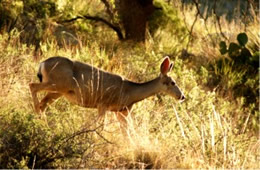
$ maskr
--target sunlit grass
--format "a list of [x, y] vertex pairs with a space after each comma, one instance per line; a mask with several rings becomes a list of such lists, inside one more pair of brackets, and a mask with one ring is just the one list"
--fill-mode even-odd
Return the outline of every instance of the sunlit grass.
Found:
[[[0, 152], [0, 162], [10, 160], [7, 168], [137, 168], [213, 168], [259, 168], [259, 138], [248, 126], [247, 122], [240, 123], [241, 117], [249, 115], [247, 121], [251, 121], [250, 112], [242, 107], [243, 99], [229, 101], [213, 91], [206, 90], [201, 83], [201, 80], [207, 81], [208, 75], [207, 70], [200, 74], [193, 68], [201, 66], [199, 62], [194, 62], [192, 68], [187, 61], [179, 59], [182, 44], [178, 44], [178, 39], [161, 29], [153, 41], [148, 41], [145, 47], [127, 47], [127, 43], [122, 45], [115, 43], [116, 50], [106, 51], [104, 42], [93, 41], [75, 49], [71, 45], [64, 48], [57, 48], [56, 41], [51, 41], [41, 44], [42, 55], [35, 61], [31, 47], [27, 47], [19, 42], [18, 33], [13, 32], [10, 38], [6, 34], [0, 35], [0, 94]], [[127, 134], [122, 133], [119, 123], [113, 113], [109, 112], [106, 117], [105, 126], [101, 127], [96, 121], [97, 115], [97, 110], [84, 108], [71, 104], [62, 97], [47, 108], [45, 112], [46, 117], [42, 119], [34, 111], [28, 83], [38, 81], [36, 76], [39, 60], [43, 60], [49, 57], [58, 55], [65, 56], [71, 59], [89, 63], [100, 68], [120, 74], [127, 78], [137, 81], [142, 82], [152, 79], [159, 74], [159, 67], [160, 59], [167, 53], [171, 54], [175, 62], [171, 75], [183, 90], [187, 98], [185, 102], [179, 103], [169, 96], [157, 95], [135, 104], [128, 117], [129, 127]], [[209, 35], [204, 29], [202, 21], [198, 21], [194, 28], [195, 39], [191, 44], [191, 53], [207, 58], [219, 57], [218, 47], [209, 45], [209, 38], [203, 39]], [[188, 24], [192, 23], [194, 13], [190, 12]], [[22, 150], [21, 155], [17, 155], [18, 143]], [[227, 29], [230, 25], [223, 23], [223, 30], [228, 31]], [[257, 26], [253, 25], [252, 33], [255, 36]], [[210, 33], [215, 32], [214, 28], [209, 25]], [[235, 23], [230, 23], [238, 31]], [[236, 79], [236, 77], [227, 77], [227, 79]], [[83, 42], [83, 38], [78, 37], [79, 41]], [[108, 37], [104, 41], [109, 42]], [[44, 164], [44, 160], [50, 161]], [[43, 97], [42, 93], [39, 97]]]

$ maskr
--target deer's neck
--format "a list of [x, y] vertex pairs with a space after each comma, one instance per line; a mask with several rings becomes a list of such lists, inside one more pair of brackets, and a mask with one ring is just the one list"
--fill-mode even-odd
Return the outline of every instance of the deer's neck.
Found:
[[140, 101], [155, 94], [160, 92], [160, 86], [159, 88], [160, 79], [159, 77], [144, 83], [140, 83], [128, 82], [128, 86], [129, 85], [127, 89], [128, 99], [129, 103], [132, 104], [136, 102]]

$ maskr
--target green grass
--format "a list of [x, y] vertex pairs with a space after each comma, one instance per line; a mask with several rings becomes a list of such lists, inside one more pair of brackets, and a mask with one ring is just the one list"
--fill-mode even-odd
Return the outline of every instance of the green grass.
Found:
[[[33, 48], [23, 45], [19, 40], [19, 34], [14, 30], [9, 38], [7, 34], [0, 34], [0, 127], [0, 168], [142, 168], [259, 168], [259, 136], [249, 124], [254, 120], [249, 108], [244, 106], [243, 98], [233, 99], [231, 90], [229, 95], [223, 95], [215, 90], [211, 90], [205, 85], [212, 73], [203, 64], [208, 62], [215, 57], [219, 57], [218, 48], [211, 45], [202, 43], [204, 32], [199, 31], [203, 25], [199, 24], [195, 28], [195, 32], [203, 34], [192, 42], [191, 52], [197, 57], [194, 61], [189, 60], [182, 60], [180, 56], [182, 44], [178, 44], [178, 39], [172, 34], [162, 29], [158, 31], [155, 39], [148, 39], [147, 44], [129, 45], [129, 42], [111, 42], [108, 35], [103, 38], [91, 39], [80, 47], [68, 46], [64, 48], [57, 48], [57, 43], [51, 40], [42, 43], [41, 48], [44, 53], [37, 58], [33, 57]], [[143, 82], [159, 75], [159, 65], [164, 54], [170, 54], [174, 62], [174, 68], [170, 74], [185, 93], [187, 99], [181, 103], [163, 94], [156, 95], [135, 104], [130, 114], [128, 136], [121, 134], [120, 125], [112, 112], [107, 114], [104, 128], [96, 123], [97, 110], [79, 107], [71, 104], [63, 98], [59, 99], [46, 109], [46, 117], [42, 118], [34, 112], [28, 84], [32, 82], [37, 82], [36, 72], [40, 61], [55, 55], [65, 56], [74, 60], [79, 60], [123, 76], [134, 81]], [[83, 38], [78, 37], [79, 41], [83, 42]], [[223, 80], [223, 84], [229, 81]]]

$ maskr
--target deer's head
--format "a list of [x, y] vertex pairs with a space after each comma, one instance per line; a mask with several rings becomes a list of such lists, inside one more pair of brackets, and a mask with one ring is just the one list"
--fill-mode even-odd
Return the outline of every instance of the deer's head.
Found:
[[181, 90], [177, 85], [175, 81], [171, 77], [167, 75], [172, 69], [173, 65], [173, 63], [171, 63], [169, 58], [170, 57], [166, 56], [163, 61], [160, 67], [160, 79], [162, 90], [163, 92], [172, 96], [179, 100], [185, 100], [185, 97], [182, 91]]

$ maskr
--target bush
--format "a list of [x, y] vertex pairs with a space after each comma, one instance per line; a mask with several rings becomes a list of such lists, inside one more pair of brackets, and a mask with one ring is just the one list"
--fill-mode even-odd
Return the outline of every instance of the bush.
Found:
[[[47, 168], [75, 168], [81, 165], [77, 159], [85, 157], [88, 159], [93, 159], [88, 155], [92, 153], [94, 148], [93, 144], [94, 140], [93, 135], [97, 129], [92, 130], [82, 129], [84, 130], [77, 129], [77, 126], [72, 126], [67, 124], [72, 122], [65, 123], [56, 118], [52, 117], [48, 120], [48, 122], [38, 118], [38, 116], [25, 110], [18, 110], [15, 108], [7, 108], [0, 110], [0, 122], [1, 126], [0, 133], [0, 162], [1, 168], [21, 169], [28, 168], [32, 169]], [[51, 126], [47, 125], [49, 124], [54, 124]], [[50, 122], [54, 120], [57, 122]], [[68, 128], [69, 125], [72, 128]]]
[[[253, 119], [258, 120], [259, 118], [258, 105], [259, 107], [259, 51], [250, 51], [246, 46], [248, 42], [248, 38], [246, 33], [241, 33], [237, 35], [237, 42], [231, 42], [227, 48], [226, 42], [222, 41], [219, 43], [220, 49], [220, 53], [227, 56], [216, 60], [215, 64], [212, 65], [214, 70], [213, 82], [214, 86], [219, 86], [221, 90], [226, 91], [232, 91], [232, 96], [235, 98], [239, 98], [244, 97], [244, 106], [246, 107], [250, 106], [251, 112], [253, 116]], [[258, 132], [259, 125], [253, 123], [253, 125]]]

